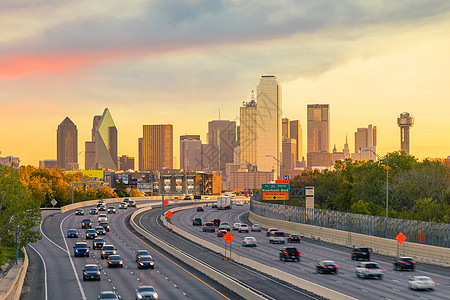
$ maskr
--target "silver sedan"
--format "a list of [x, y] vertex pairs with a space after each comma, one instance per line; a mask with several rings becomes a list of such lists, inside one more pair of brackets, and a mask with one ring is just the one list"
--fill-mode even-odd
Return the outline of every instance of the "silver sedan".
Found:
[[253, 237], [244, 237], [242, 241], [242, 246], [247, 247], [247, 246], [252, 247], [256, 247], [257, 245], [257, 240]]

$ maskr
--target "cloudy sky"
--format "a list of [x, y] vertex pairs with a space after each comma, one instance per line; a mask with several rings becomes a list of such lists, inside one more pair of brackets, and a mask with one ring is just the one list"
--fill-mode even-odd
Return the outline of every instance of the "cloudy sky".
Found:
[[[181, 134], [201, 134], [204, 141], [209, 121], [218, 118], [219, 109], [222, 119], [238, 120], [241, 101], [247, 101], [262, 75], [276, 75], [282, 87], [284, 117], [300, 120], [304, 132], [303, 143], [306, 150], [306, 105], [316, 103], [331, 104], [331, 143], [341, 150], [348, 134], [350, 149], [354, 149], [354, 131], [371, 123], [378, 127], [378, 152], [382, 155], [400, 148], [400, 132], [395, 120], [402, 111], [410, 112], [416, 118], [412, 133], [411, 152], [417, 157], [447, 157], [450, 153], [450, 0], [349, 1], [298, 0], [294, 1], [230, 0], [151, 1], [137, 0], [0, 0], [0, 156], [19, 156], [23, 164], [37, 165], [40, 159], [56, 159], [56, 128], [67, 115], [78, 127], [79, 151], [84, 150], [84, 142], [90, 139], [92, 118], [109, 108], [119, 132], [119, 153], [137, 157], [137, 138], [142, 136], [142, 125], [167, 123], [174, 124], [174, 156], [179, 157], [178, 139]], [[84, 167], [84, 153], [78, 162]]]

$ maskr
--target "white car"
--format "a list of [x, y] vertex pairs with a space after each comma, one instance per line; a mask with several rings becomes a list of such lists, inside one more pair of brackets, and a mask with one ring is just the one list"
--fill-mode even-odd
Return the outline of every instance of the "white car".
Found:
[[379, 267], [378, 263], [374, 262], [361, 262], [355, 269], [356, 276], [364, 278], [377, 277], [382, 280], [385, 271]]
[[121, 202], [119, 205], [119, 209], [127, 209], [128, 205], [126, 202]]
[[408, 286], [409, 288], [414, 290], [425, 289], [434, 289], [436, 284], [430, 277], [424, 276], [411, 276], [408, 282]]
[[106, 214], [100, 214], [98, 218], [98, 222], [100, 223], [101, 222], [107, 222], [108, 220], [108, 219]]
[[242, 201], [238, 201], [237, 203], [236, 201], [236, 206], [243, 206], [243, 202]]
[[248, 233], [249, 232], [249, 228], [247, 224], [240, 224], [239, 229], [238, 228], [239, 233], [244, 232]]
[[261, 226], [257, 224], [254, 224], [253, 226], [252, 224], [251, 231], [256, 231], [261, 232]]
[[242, 223], [235, 223], [234, 222], [233, 227], [232, 229], [235, 231], [240, 229], [239, 228], [241, 224]]
[[256, 247], [257, 245], [257, 240], [253, 237], [244, 237], [244, 239], [242, 241], [242, 246], [246, 247], [248, 246], [252, 247]]
[[227, 222], [221, 222], [219, 226], [219, 230], [223, 229], [229, 231], [230, 231], [230, 224]]

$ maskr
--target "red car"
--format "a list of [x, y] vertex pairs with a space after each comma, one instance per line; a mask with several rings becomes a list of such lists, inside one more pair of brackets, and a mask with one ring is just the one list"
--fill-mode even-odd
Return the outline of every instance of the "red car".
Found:
[[228, 231], [224, 229], [222, 229], [217, 232], [217, 237], [223, 237]]

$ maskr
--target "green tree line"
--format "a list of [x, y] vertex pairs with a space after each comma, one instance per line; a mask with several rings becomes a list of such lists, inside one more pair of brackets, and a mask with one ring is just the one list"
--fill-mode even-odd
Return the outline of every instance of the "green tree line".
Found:
[[[315, 204], [316, 208], [371, 215], [386, 216], [386, 162], [389, 167], [389, 182], [388, 186], [389, 204], [389, 217], [427, 221], [449, 223], [450, 219], [450, 206], [449, 169], [444, 165], [442, 160], [436, 159], [425, 159], [421, 161], [403, 152], [393, 152], [378, 161], [354, 161], [350, 159], [336, 162], [334, 169], [325, 171], [313, 170], [306, 170], [300, 175], [291, 180], [291, 188], [302, 188], [309, 186], [315, 186]], [[298, 199], [290, 199], [286, 204], [304, 206], [305, 200], [300, 198]]]

